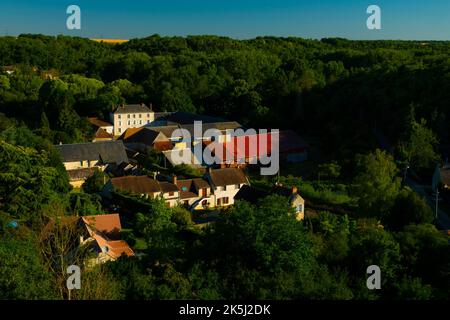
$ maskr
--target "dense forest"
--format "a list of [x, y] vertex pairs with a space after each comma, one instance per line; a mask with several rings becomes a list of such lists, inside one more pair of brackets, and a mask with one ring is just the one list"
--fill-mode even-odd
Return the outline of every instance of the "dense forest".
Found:
[[[170, 209], [157, 200], [148, 201], [144, 209], [128, 220], [133, 230], [128, 240], [131, 244], [136, 236], [145, 243], [143, 257], [122, 259], [85, 272], [82, 289], [72, 298], [87, 299], [224, 299], [237, 298], [276, 299], [448, 299], [450, 279], [450, 245], [445, 235], [437, 230], [433, 213], [426, 201], [402, 182], [403, 170], [407, 166], [416, 178], [428, 183], [436, 164], [447, 160], [450, 142], [450, 42], [364, 41], [262, 37], [242, 40], [211, 36], [169, 37], [152, 36], [115, 45], [67, 36], [22, 35], [0, 38], [0, 66], [15, 66], [14, 74], [0, 73], [0, 299], [65, 299], [64, 272], [53, 269], [51, 261], [66, 254], [56, 245], [60, 239], [41, 239], [41, 231], [52, 216], [99, 214], [106, 212], [98, 193], [102, 178], [94, 174], [80, 190], [71, 190], [64, 168], [52, 144], [90, 141], [93, 132], [87, 120], [89, 116], [107, 117], [112, 106], [122, 103], [151, 103], [156, 111], [186, 111], [229, 118], [249, 127], [292, 129], [309, 141], [317, 154], [307, 175], [286, 171], [279, 177], [285, 185], [296, 185], [309, 204], [318, 208], [315, 216], [298, 222], [285, 198], [273, 194], [253, 205], [242, 201], [224, 212], [215, 224], [204, 229], [195, 228], [189, 212], [180, 208]], [[372, 264], [379, 265], [383, 273], [382, 290], [369, 291], [366, 287], [366, 267]], [[264, 188], [273, 183], [276, 177], [252, 177], [254, 185]]]

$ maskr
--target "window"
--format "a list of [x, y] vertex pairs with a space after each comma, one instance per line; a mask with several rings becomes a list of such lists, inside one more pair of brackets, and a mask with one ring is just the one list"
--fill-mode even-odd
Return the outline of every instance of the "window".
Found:
[[303, 205], [302, 204], [298, 204], [296, 207], [296, 212], [302, 212], [303, 210]]
[[80, 161], [80, 165], [82, 168], [83, 164], [83, 160]]
[[148, 119], [150, 116], [150, 114], [147, 114]]
[[128, 120], [130, 117], [129, 113], [127, 116]]
[[133, 114], [133, 118], [137, 117], [135, 116], [137, 115]]
[[238, 185], [237, 183], [235, 186], [235, 189], [239, 189], [240, 187], [239, 183]]
[[227, 197], [222, 198], [223, 200], [222, 199], [223, 204], [228, 204], [229, 202], [229, 198]]
[[148, 120], [147, 123], [148, 125], [150, 122], [150, 120]]
[[119, 120], [118, 125], [121, 126], [121, 121], [120, 122]]
[[207, 200], [203, 200], [201, 203], [202, 206], [205, 207], [209, 204], [208, 203]]
[[118, 132], [121, 133], [121, 128], [118, 128]]
[[142, 120], [139, 120], [139, 124], [142, 125]]
[[128, 119], [127, 124], [130, 125], [130, 120], [129, 121]]
[[174, 192], [169, 192], [169, 196], [171, 197], [174, 196]]
[[141, 116], [143, 115], [139, 114], [139, 118], [141, 118]]
[[118, 118], [119, 119], [121, 119], [121, 115], [119, 113]]
[[137, 124], [136, 123], [135, 119], [133, 122], [133, 125]]

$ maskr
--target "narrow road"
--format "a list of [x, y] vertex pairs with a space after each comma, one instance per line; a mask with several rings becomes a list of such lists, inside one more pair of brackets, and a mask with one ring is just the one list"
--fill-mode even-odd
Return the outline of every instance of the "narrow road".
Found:
[[[435, 202], [436, 200], [434, 196], [428, 194], [425, 189], [423, 185], [419, 184], [411, 179], [412, 178], [407, 178], [406, 180], [406, 184], [413, 190], [417, 193], [425, 198], [430, 207], [433, 211], [434, 215], [435, 213]], [[450, 230], [450, 219], [446, 213], [440, 209], [438, 209], [437, 223], [438, 223], [442, 230]]]

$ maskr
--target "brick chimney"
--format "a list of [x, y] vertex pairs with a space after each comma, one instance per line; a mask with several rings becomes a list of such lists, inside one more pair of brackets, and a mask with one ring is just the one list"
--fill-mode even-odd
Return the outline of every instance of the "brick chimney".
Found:
[[294, 194], [296, 194], [298, 191], [297, 187], [295, 186], [294, 185], [291, 189], [291, 193]]
[[174, 173], [172, 176], [172, 183], [176, 185], [177, 183], [177, 177]]

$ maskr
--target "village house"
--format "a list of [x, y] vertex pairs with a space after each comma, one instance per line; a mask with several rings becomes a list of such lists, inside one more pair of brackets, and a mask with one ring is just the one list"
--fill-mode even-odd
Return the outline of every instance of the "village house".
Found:
[[245, 174], [242, 170], [235, 168], [226, 168], [222, 169], [212, 170], [210, 168], [205, 176], [211, 186], [213, 197], [214, 206], [218, 207], [231, 205], [234, 204], [234, 198], [237, 193], [243, 185], [250, 184]]
[[249, 185], [244, 185], [235, 196], [235, 200], [244, 200], [253, 204], [256, 204], [260, 199], [268, 196], [271, 194], [277, 194], [283, 196], [287, 198], [291, 207], [294, 208], [295, 214], [297, 220], [303, 220], [305, 216], [305, 201], [300, 195], [296, 187], [288, 188], [278, 184], [270, 191], [267, 191], [259, 189]]
[[105, 141], [113, 140], [114, 136], [113, 134], [114, 128], [112, 124], [97, 118], [98, 117], [89, 117], [88, 120], [94, 128], [95, 132], [92, 142]]
[[118, 190], [129, 192], [147, 198], [153, 198], [162, 197], [169, 207], [173, 207], [177, 205], [182, 205], [194, 210], [228, 206], [234, 204], [234, 197], [242, 186], [249, 183], [247, 178], [244, 173], [240, 169], [230, 168], [211, 170], [205, 174], [204, 178], [184, 179], [178, 179], [175, 175], [168, 181], [158, 181], [157, 179], [147, 176], [129, 176], [113, 178], [108, 181], [103, 190], [104, 196], [111, 196], [111, 191]]
[[11, 65], [6, 65], [8, 66], [3, 66], [1, 67], [1, 71], [9, 75], [13, 74], [15, 72], [16, 68], [15, 66]]
[[68, 174], [70, 184], [74, 187], [80, 187], [88, 177], [92, 175], [96, 170], [105, 171], [111, 171], [116, 169], [120, 164], [129, 162], [128, 161], [127, 155], [122, 141], [105, 141], [101, 142], [97, 142], [73, 144], [66, 144], [56, 145], [55, 148], [59, 153], [62, 161]]
[[206, 209], [214, 206], [214, 201], [212, 197], [211, 191], [211, 187], [205, 179], [201, 178], [196, 178], [192, 179], [181, 179], [176, 181], [176, 185], [177, 185], [180, 191], [180, 200], [181, 204], [191, 209], [195, 210]]
[[155, 150], [160, 152], [173, 149], [174, 146], [170, 140], [165, 136], [163, 132], [157, 131], [149, 128], [143, 127], [141, 128], [130, 128], [125, 131], [118, 139], [123, 141], [126, 147], [133, 150], [141, 152], [146, 152], [149, 150]]
[[97, 215], [78, 217], [80, 216], [68, 216], [52, 218], [43, 229], [41, 233], [41, 241], [51, 238], [54, 233], [59, 234], [58, 228], [62, 228], [68, 241], [72, 241], [72, 249], [67, 253], [68, 257], [73, 256], [82, 248], [87, 251], [88, 254], [85, 261], [86, 265], [91, 266], [109, 261], [114, 261], [123, 256], [131, 257], [135, 254], [126, 241], [120, 239], [121, 225], [119, 214], [115, 213], [113, 214]]
[[276, 136], [272, 132], [251, 134], [245, 133], [241, 136], [233, 136], [225, 141], [219, 141], [219, 143], [212, 144], [211, 141], [203, 141], [204, 148], [209, 149], [210, 153], [214, 155], [221, 167], [234, 167], [239, 165], [256, 164], [258, 159], [271, 156], [272, 150], [272, 144], [277, 142], [280, 161], [292, 163], [307, 161], [309, 145], [300, 138], [296, 133], [291, 130], [285, 130], [279, 131], [277, 140], [274, 140]]
[[162, 197], [170, 208], [178, 204], [179, 196], [179, 189], [175, 184], [168, 182], [162, 182], [144, 175], [142, 176], [128, 176], [112, 178], [106, 184], [103, 190], [103, 193], [108, 196], [112, 191], [117, 190], [129, 192], [141, 196], [141, 197], [154, 199], [158, 197]]
[[134, 254], [133, 250], [131, 249], [126, 241], [120, 239], [121, 223], [119, 214], [108, 214], [104, 215], [86, 216], [81, 218], [88, 232], [88, 237], [84, 239], [81, 235], [80, 243], [83, 245], [90, 244], [94, 252], [96, 252], [96, 256], [87, 263], [92, 264], [97, 264], [116, 260], [122, 256], [133, 256]]
[[142, 103], [138, 104], [121, 105], [117, 106], [110, 114], [110, 120], [113, 124], [114, 128], [113, 136], [119, 136], [123, 133], [129, 128], [139, 128], [152, 123], [157, 123], [158, 119], [168, 114], [166, 113], [159, 113], [153, 112], [152, 107], [148, 107]]

